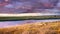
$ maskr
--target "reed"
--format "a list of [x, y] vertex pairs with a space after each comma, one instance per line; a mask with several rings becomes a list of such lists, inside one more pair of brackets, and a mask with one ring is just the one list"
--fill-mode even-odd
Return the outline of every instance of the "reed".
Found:
[[20, 25], [10, 27], [4, 28], [0, 28], [0, 34], [60, 34], [60, 21], [55, 21], [57, 22], [47, 22], [43, 23], [45, 22], [39, 23], [28, 23]]

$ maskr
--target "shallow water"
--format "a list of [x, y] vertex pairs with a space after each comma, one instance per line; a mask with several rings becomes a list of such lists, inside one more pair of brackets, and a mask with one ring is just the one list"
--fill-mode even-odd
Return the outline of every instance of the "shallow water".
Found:
[[42, 22], [51, 22], [56, 21], [60, 21], [60, 19], [52, 19], [48, 20], [28, 20], [16, 21], [6, 21], [0, 22], [0, 28], [6, 27], [9, 26], [13, 26], [21, 24], [30, 23]]

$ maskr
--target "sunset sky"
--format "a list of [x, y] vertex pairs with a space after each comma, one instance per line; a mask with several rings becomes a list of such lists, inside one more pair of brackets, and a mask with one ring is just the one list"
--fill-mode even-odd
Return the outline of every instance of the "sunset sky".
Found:
[[[60, 0], [0, 0], [0, 13], [4, 13], [5, 10], [7, 13], [15, 13], [13, 12], [18, 13], [23, 13], [26, 12], [24, 13], [33, 12], [41, 12], [39, 11], [33, 11], [36, 9], [44, 9], [42, 10], [47, 9], [56, 9], [60, 10]], [[3, 9], [3, 10], [2, 11], [2, 9]]]

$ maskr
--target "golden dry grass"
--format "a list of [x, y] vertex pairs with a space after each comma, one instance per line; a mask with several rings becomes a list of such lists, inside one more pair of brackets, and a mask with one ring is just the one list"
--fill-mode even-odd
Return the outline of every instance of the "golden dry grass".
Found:
[[10, 27], [6, 28], [0, 28], [0, 34], [60, 34], [60, 21], [55, 21], [57, 22], [51, 22], [47, 23], [49, 22], [43, 23], [35, 23], [25, 24], [17, 26]]

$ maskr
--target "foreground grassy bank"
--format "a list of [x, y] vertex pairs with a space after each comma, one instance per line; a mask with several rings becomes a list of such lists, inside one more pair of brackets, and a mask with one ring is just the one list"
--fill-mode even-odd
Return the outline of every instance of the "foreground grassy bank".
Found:
[[40, 23], [28, 23], [20, 25], [10, 27], [4, 28], [0, 28], [0, 34], [60, 34], [60, 21], [55, 21], [57, 22], [52, 22]]

